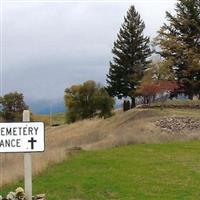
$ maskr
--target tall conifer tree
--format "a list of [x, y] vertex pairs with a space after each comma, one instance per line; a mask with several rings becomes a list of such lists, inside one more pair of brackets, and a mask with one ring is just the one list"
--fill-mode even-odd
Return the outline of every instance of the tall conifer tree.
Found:
[[175, 9], [176, 13], [174, 16], [168, 12], [166, 12], [166, 16], [168, 23], [163, 25], [160, 30], [157, 38], [157, 42], [161, 49], [160, 55], [164, 58], [170, 63], [169, 67], [174, 74], [181, 87], [183, 92], [192, 100], [193, 95], [200, 95], [200, 0], [178, 0], [177, 4]]
[[149, 37], [144, 37], [143, 33], [145, 25], [138, 12], [136, 11], [134, 6], [131, 6], [127, 13], [127, 15], [124, 19], [124, 23], [123, 23], [113, 47], [112, 52], [114, 54], [113, 59], [110, 63], [109, 73], [107, 76], [107, 81], [108, 85], [107, 90], [111, 96], [115, 96], [121, 99], [123, 97], [130, 97], [132, 100], [132, 107], [136, 106], [135, 105], [135, 91], [143, 75], [144, 70], [147, 68], [148, 61], [147, 60], [151, 53], [149, 46]]

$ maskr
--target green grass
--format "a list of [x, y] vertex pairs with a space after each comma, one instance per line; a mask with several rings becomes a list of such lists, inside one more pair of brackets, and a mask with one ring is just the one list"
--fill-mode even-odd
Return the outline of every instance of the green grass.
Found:
[[60, 124], [60, 125], [64, 124], [66, 120], [65, 117], [66, 114], [64, 113], [57, 113], [53, 115], [52, 119], [52, 123], [55, 124]]
[[200, 109], [189, 109], [173, 108], [165, 108], [161, 110], [160, 108], [149, 108], [155, 110], [159, 113], [164, 115], [162, 116], [173, 115], [178, 115], [191, 117], [200, 118]]
[[[52, 124], [56, 124], [61, 125], [65, 123], [66, 121], [65, 117], [65, 113], [55, 113], [57, 114], [53, 114], [51, 120], [52, 120]], [[46, 126], [49, 126], [50, 124], [50, 116], [48, 115], [43, 115], [33, 114], [32, 118], [34, 122], [35, 121], [40, 121], [44, 122]]]
[[[90, 152], [85, 152], [72, 156], [69, 160], [50, 167], [43, 173], [33, 179], [33, 190], [34, 194], [39, 193], [46, 193], [49, 200], [75, 199], [88, 200], [112, 200], [116, 199], [125, 200], [192, 200], [199, 199], [200, 195], [200, 141], [193, 142], [178, 143], [164, 144], [132, 145], [123, 147]], [[3, 194], [23, 184], [19, 183], [3, 188]]]

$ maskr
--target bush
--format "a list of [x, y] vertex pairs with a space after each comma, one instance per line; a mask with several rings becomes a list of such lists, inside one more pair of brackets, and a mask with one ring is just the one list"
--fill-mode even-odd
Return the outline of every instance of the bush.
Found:
[[112, 111], [114, 104], [115, 103], [113, 98], [109, 96], [109, 95], [105, 89], [105, 88], [98, 85], [93, 81], [87, 81], [80, 85], [74, 85], [69, 88], [68, 87], [65, 91], [65, 104], [67, 108], [66, 118], [66, 122], [71, 123], [81, 119], [91, 118], [97, 116], [106, 118], [111, 116], [112, 115]]
[[23, 110], [29, 109], [28, 108], [28, 107], [25, 103], [23, 94], [16, 92], [12, 93], [9, 93], [0, 98], [0, 102], [1, 108], [0, 114], [4, 121], [11, 122], [16, 121], [20, 121], [22, 120], [22, 116]]
[[[187, 108], [196, 109], [200, 109], [200, 100], [190, 100], [187, 99], [183, 100], [167, 100], [164, 105], [164, 107], [169, 108]], [[154, 103], [150, 106], [153, 107], [159, 107], [161, 106], [161, 102], [156, 102], [158, 103]]]

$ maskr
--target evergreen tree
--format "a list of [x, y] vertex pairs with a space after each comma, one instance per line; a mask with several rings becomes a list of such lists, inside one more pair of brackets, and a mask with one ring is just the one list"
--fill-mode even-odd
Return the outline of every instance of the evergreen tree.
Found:
[[200, 95], [200, 0], [178, 0], [175, 11], [176, 11], [176, 15], [174, 16], [168, 12], [166, 12], [166, 17], [169, 23], [163, 25], [160, 30], [157, 39], [157, 43], [162, 48], [160, 53], [163, 58], [165, 58], [168, 63], [171, 70], [175, 75], [175, 77], [179, 84], [182, 91], [192, 100], [193, 95]]
[[112, 52], [114, 55], [113, 60], [110, 64], [109, 74], [107, 76], [107, 81], [108, 85], [107, 89], [110, 95], [118, 97], [120, 99], [123, 97], [130, 97], [132, 100], [132, 104], [131, 108], [135, 106], [135, 91], [143, 75], [144, 70], [145, 70], [148, 63], [147, 59], [151, 53], [149, 46], [149, 37], [144, 37], [143, 32], [145, 25], [138, 12], [136, 11], [134, 6], [131, 6], [127, 13], [127, 15], [124, 19], [124, 23], [123, 23], [113, 47]]

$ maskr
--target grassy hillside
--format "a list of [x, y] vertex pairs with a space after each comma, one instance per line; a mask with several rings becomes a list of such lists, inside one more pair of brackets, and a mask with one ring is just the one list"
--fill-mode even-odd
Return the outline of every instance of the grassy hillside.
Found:
[[[63, 199], [68, 200], [76, 199], [85, 200], [141, 200], [190, 200], [199, 199], [200, 193], [199, 189], [200, 187], [200, 142], [186, 142], [182, 143], [160, 144], [133, 145], [105, 150], [87, 152], [83, 152], [73, 156], [68, 160], [56, 165], [50, 167], [38, 177], [34, 177], [33, 186], [34, 193], [46, 193], [49, 200], [59, 200]], [[21, 181], [20, 183], [2, 189], [4, 194], [17, 186], [22, 185]]]
[[[106, 119], [96, 119], [84, 120], [73, 124], [67, 125], [67, 124], [56, 127], [47, 127], [45, 135], [46, 135], [45, 142], [46, 140], [45, 153], [37, 153], [33, 155], [33, 172], [35, 175], [39, 174], [51, 164], [63, 161], [69, 154], [71, 148], [78, 147], [87, 150], [94, 150], [120, 146], [129, 144], [160, 143], [164, 143], [172, 141], [187, 141], [200, 139], [200, 130], [188, 130], [180, 132], [163, 132], [160, 128], [155, 125], [156, 120], [168, 116], [176, 115], [183, 116], [193, 116], [198, 119], [200, 119], [200, 110], [178, 110], [166, 109], [162, 110], [158, 109], [134, 109], [125, 113], [121, 111], [117, 111], [113, 117]], [[4, 163], [0, 168], [0, 174], [2, 174], [0, 184], [6, 184], [21, 178], [23, 175], [23, 154], [0, 154], [0, 163]]]

